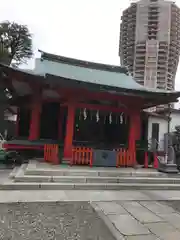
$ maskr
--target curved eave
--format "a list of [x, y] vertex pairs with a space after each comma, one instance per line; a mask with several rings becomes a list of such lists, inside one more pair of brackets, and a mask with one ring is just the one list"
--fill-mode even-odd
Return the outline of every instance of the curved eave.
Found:
[[[15, 91], [12, 86], [11, 82], [15, 79], [20, 79], [23, 83], [23, 81], [31, 85], [31, 83], [36, 84], [42, 87], [48, 87], [49, 89], [64, 88], [68, 88], [73, 89], [73, 91], [86, 89], [86, 91], [93, 92], [102, 92], [107, 93], [110, 95], [114, 95], [119, 96], [124, 95], [136, 97], [142, 99], [142, 105], [137, 107], [142, 108], [148, 108], [154, 106], [168, 103], [172, 102], [176, 102], [180, 96], [180, 92], [154, 92], [142, 90], [134, 89], [129, 89], [98, 84], [83, 81], [79, 81], [75, 79], [69, 79], [56, 76], [49, 74], [42, 75], [32, 74], [31, 72], [27, 72], [23, 70], [13, 68], [0, 64], [0, 72], [5, 76], [4, 80], [8, 75], [9, 81], [3, 81], [11, 87], [11, 89]], [[30, 93], [33, 94], [33, 91]]]
[[46, 74], [45, 77], [48, 80], [45, 82], [48, 82], [55, 86], [61, 85], [60, 86], [70, 87], [74, 89], [79, 88], [84, 88], [90, 90], [88, 91], [93, 91], [106, 92], [110, 94], [117, 95], [124, 95], [139, 96], [143, 98], [156, 100], [156, 98], [163, 98], [165, 97], [169, 99], [178, 99], [176, 98], [180, 97], [180, 92], [152, 92], [135, 89], [117, 88], [118, 87], [108, 86], [102, 85], [97, 83], [97, 84], [92, 83], [88, 82], [83, 82], [81, 81], [63, 78], [49, 74]]

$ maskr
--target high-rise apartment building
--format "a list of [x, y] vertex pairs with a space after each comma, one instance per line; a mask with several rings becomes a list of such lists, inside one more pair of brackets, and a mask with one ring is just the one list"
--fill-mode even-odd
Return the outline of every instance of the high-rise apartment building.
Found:
[[122, 16], [122, 20], [120, 28], [120, 36], [119, 53], [121, 65], [127, 66], [134, 79], [141, 84], [149, 87], [169, 90], [173, 90], [174, 88], [175, 77], [179, 60], [180, 50], [180, 9], [173, 1], [157, 0], [141, 0], [137, 2], [131, 3], [130, 7], [124, 10]]

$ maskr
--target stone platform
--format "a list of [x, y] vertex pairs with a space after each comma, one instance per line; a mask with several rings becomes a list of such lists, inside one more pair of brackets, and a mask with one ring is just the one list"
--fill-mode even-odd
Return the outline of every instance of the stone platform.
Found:
[[179, 175], [170, 175], [156, 171], [155, 169], [149, 169], [117, 168], [92, 168], [85, 166], [79, 166], [59, 165], [52, 165], [45, 163], [41, 163], [37, 161], [31, 161], [27, 164], [24, 164], [20, 167], [13, 170], [10, 175], [10, 180], [0, 184], [0, 189], [3, 190], [180, 190], [180, 179]]

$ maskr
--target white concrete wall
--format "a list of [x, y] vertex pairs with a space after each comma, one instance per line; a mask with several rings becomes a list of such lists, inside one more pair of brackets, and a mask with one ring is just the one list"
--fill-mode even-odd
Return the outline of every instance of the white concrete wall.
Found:
[[154, 123], [158, 123], [159, 125], [159, 141], [160, 147], [159, 145], [159, 150], [162, 150], [164, 147], [164, 134], [167, 133], [168, 125], [168, 121], [162, 118], [157, 117], [153, 116], [149, 116], [148, 121], [148, 141], [151, 141], [152, 135], [152, 124]]
[[175, 126], [180, 125], [180, 112], [178, 113], [171, 113], [170, 118], [171, 116], [170, 128], [170, 132], [175, 131]]
[[[157, 117], [153, 116], [149, 116], [148, 121], [148, 139], [150, 142], [152, 135], [152, 123], [159, 123], [159, 138], [160, 148], [164, 148], [163, 147], [164, 134], [167, 133], [168, 129], [168, 121], [162, 118]], [[175, 131], [175, 126], [180, 125], [180, 112], [178, 113], [171, 113], [170, 118], [171, 116], [170, 127], [170, 132]]]

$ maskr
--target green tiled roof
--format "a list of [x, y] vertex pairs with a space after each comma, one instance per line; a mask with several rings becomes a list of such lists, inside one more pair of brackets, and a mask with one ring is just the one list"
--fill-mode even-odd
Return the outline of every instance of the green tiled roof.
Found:
[[[141, 85], [134, 81], [133, 77], [126, 74], [122, 72], [122, 68], [117, 66], [104, 65], [103, 69], [98, 67], [102, 64], [97, 64], [97, 68], [94, 67], [95, 63], [88, 62], [74, 59], [67, 58], [46, 53], [42, 52], [42, 57], [40, 61], [40, 67], [36, 70], [40, 74], [49, 74], [69, 79], [85, 82], [103, 85], [113, 87], [128, 89], [144, 91], [151, 92], [155, 92], [166, 93], [169, 91], [164, 90], [147, 88]], [[93, 63], [93, 69], [91, 66]]]

